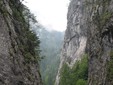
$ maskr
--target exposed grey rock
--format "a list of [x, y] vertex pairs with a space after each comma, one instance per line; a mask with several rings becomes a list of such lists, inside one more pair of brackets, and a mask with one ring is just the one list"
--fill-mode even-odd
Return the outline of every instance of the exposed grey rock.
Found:
[[76, 61], [81, 59], [82, 55], [86, 52], [85, 51], [87, 39], [87, 35], [86, 31], [87, 32], [86, 28], [85, 24], [86, 26], [85, 17], [86, 19], [85, 15], [84, 4], [84, 0], [72, 0], [70, 3], [70, 5], [68, 9], [67, 20], [68, 20], [67, 24], [67, 28], [65, 33], [64, 42], [62, 50], [61, 61], [59, 68], [58, 75], [57, 75], [55, 84], [58, 85], [59, 85], [60, 75], [60, 71], [64, 63], [67, 63], [70, 68], [72, 68]]
[[[20, 39], [19, 37], [23, 36], [19, 34], [19, 30], [22, 34], [24, 32], [20, 31], [24, 28], [21, 23], [23, 23], [16, 20], [13, 14], [14, 10], [13, 9], [11, 6], [12, 6], [16, 7], [14, 9], [17, 9], [16, 5], [17, 6], [19, 6], [20, 1], [18, 0], [0, 0], [0, 85], [42, 85], [41, 80], [39, 69], [39, 65], [37, 64], [25, 64], [24, 54], [22, 50], [23, 49], [19, 47], [22, 39], [24, 42], [26, 37]], [[20, 17], [22, 17], [21, 15]], [[18, 16], [17, 18], [19, 18]]]
[[[90, 2], [90, 6], [89, 7], [87, 6], [90, 10], [87, 10], [88, 12], [89, 17], [87, 17], [87, 22], [91, 22], [86, 25], [90, 28], [87, 28], [88, 31], [89, 29], [88, 37], [87, 48], [89, 55], [89, 74], [88, 76], [89, 80], [88, 84], [91, 85], [112, 85], [113, 83], [112, 84], [113, 78], [111, 81], [108, 75], [109, 71], [108, 73], [108, 63], [111, 59], [110, 56], [111, 58], [110, 52], [112, 51], [113, 47], [113, 38], [112, 33], [113, 35], [112, 26], [113, 28], [112, 22], [113, 24], [112, 19], [112, 17], [113, 9], [111, 9], [113, 6], [110, 5], [113, 5], [113, 1], [111, 0], [98, 0], [100, 1], [96, 0], [94, 1], [92, 0], [88, 0], [86, 1]], [[92, 15], [89, 15], [90, 14]]]
[[89, 64], [88, 81], [88, 85], [112, 85], [113, 83], [113, 79], [110, 79], [108, 75], [111, 71], [109, 73], [108, 68], [109, 70], [108, 63], [113, 60], [112, 59], [110, 53], [113, 49], [113, 0], [71, 0], [70, 5], [68, 9], [68, 13], [67, 18], [68, 22], [67, 25], [67, 29], [65, 33], [64, 44], [62, 50], [61, 61], [58, 74], [56, 78], [56, 85], [59, 85], [60, 75], [60, 71], [64, 63], [66, 63], [71, 67], [69, 68], [73, 67], [73, 66], [76, 61], [81, 59], [81, 57], [85, 52], [89, 54]]

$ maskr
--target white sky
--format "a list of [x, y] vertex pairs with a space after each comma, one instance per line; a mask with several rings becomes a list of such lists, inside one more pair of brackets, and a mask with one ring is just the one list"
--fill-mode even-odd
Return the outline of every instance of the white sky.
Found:
[[[24, 4], [28, 6], [31, 11], [32, 12], [34, 13], [37, 18], [37, 19], [39, 22], [41, 24], [45, 27], [49, 29], [53, 29], [59, 31], [64, 31], [66, 29], [67, 21], [67, 12], [68, 8], [69, 0], [25, 0]], [[25, 3], [26, 2], [28, 3]]]

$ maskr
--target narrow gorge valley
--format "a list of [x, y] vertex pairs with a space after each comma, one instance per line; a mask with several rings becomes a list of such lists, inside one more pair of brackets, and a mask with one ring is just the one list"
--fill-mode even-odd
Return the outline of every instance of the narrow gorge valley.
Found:
[[[53, 26], [49, 25], [43, 26], [48, 23], [48, 22], [44, 16], [43, 19], [46, 23], [42, 24], [40, 18], [41, 14], [34, 11], [39, 17], [35, 16], [32, 12], [33, 12], [30, 8], [25, 5], [24, 1], [30, 1], [28, 0], [0, 0], [0, 85], [113, 85], [113, 0], [69, 0], [69, 2], [67, 17], [67, 26], [65, 31], [56, 31]], [[60, 16], [61, 21], [56, 19], [61, 15], [62, 11], [59, 11], [57, 15], [52, 15], [57, 10], [52, 8], [53, 11], [46, 11], [47, 15], [51, 14], [51, 19], [49, 16], [49, 21], [54, 20], [52, 24], [59, 22], [63, 22], [63, 20]], [[42, 3], [44, 8], [39, 7], [41, 11], [47, 8], [46, 6], [47, 2], [46, 3]], [[54, 6], [52, 3], [49, 3], [50, 9]], [[61, 4], [60, 4], [55, 8], [59, 8]], [[36, 5], [40, 5], [37, 2]], [[35, 7], [37, 11], [39, 9]], [[53, 16], [56, 20], [56, 22], [53, 18]], [[32, 6], [34, 4], [30, 3]], [[60, 26], [55, 26], [60, 28]], [[52, 2], [57, 1], [55, 0]]]

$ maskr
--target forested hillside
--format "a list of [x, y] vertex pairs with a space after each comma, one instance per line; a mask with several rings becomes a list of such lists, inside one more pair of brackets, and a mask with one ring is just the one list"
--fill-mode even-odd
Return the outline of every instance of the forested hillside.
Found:
[[58, 68], [60, 61], [61, 50], [63, 39], [64, 34], [63, 32], [53, 31], [49, 31], [43, 28], [41, 29], [40, 29], [39, 33], [39, 37], [41, 42], [40, 46], [41, 50], [41, 55], [44, 56], [40, 63], [41, 64], [40, 68], [41, 66], [41, 72], [42, 78], [44, 85], [54, 85], [55, 80]]
[[[64, 36], [64, 32], [54, 31], [59, 29], [60, 31], [66, 27], [62, 22], [65, 22], [61, 16], [64, 9], [58, 12], [57, 13], [56, 8], [62, 8], [63, 4], [66, 0], [60, 2], [56, 2], [52, 4], [51, 2], [57, 1], [59, 0], [36, 0], [38, 2], [42, 1], [39, 7], [35, 7], [32, 3], [34, 0], [0, 0], [0, 85], [113, 85], [113, 0], [69, 0], [70, 2], [68, 9], [67, 18], [67, 28]], [[36, 14], [36, 18], [31, 12], [28, 7], [24, 5], [24, 1], [31, 1], [28, 6], [34, 7], [33, 9], [44, 11], [42, 14], [38, 12], [34, 11]], [[44, 17], [43, 14], [49, 15], [48, 19]], [[58, 4], [54, 9], [54, 6], [56, 3]], [[45, 21], [42, 23], [41, 17]], [[50, 7], [46, 10], [44, 10], [48, 7], [46, 6]], [[52, 9], [49, 12], [48, 9]], [[61, 20], [57, 20], [58, 17]], [[47, 22], [53, 22], [50, 24]], [[56, 22], [60, 22], [59, 24]], [[46, 28], [50, 28], [49, 30]], [[36, 22], [39, 21], [40, 23]], [[61, 3], [61, 7], [60, 6]]]

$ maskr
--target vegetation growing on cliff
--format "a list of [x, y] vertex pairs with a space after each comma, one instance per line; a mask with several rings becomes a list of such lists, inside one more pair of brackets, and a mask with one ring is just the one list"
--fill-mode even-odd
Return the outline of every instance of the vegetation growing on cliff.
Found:
[[[20, 41], [16, 43], [19, 45], [18, 47], [21, 51], [23, 55], [25, 60], [24, 64], [34, 63], [38, 63], [40, 52], [40, 46], [39, 48], [40, 41], [38, 37], [37, 37], [35, 32], [32, 29], [31, 31], [32, 27], [31, 29], [31, 23], [37, 23], [37, 22], [34, 16], [25, 5], [23, 5], [20, 1], [16, 0], [11, 0], [9, 4], [12, 10], [12, 14], [13, 18], [12, 21], [15, 28], [14, 29], [17, 34], [18, 35], [16, 39], [18, 40], [16, 41]], [[9, 29], [10, 36], [12, 35], [12, 31], [13, 30]], [[6, 16], [4, 15], [4, 17], [8, 17]], [[19, 4], [14, 4], [17, 3]], [[6, 22], [8, 23], [7, 20]], [[21, 30], [20, 28], [21, 26]], [[14, 47], [13, 45], [12, 47]], [[10, 25], [9, 26], [10, 28]], [[13, 41], [12, 42], [13, 44]]]
[[110, 81], [112, 85], [113, 84], [112, 79], [113, 81], [113, 50], [111, 51], [110, 52], [110, 61], [108, 61], [107, 66], [107, 79], [109, 83]]
[[[1, 37], [3, 37], [5, 42], [2, 43], [6, 46], [4, 46], [3, 49], [7, 50], [7, 51], [6, 55], [3, 55], [4, 59], [2, 63], [7, 65], [7, 67], [0, 67], [4, 69], [3, 71], [7, 77], [3, 76], [5, 78], [1, 78], [1, 81], [3, 80], [4, 85], [6, 84], [13, 85], [17, 84], [18, 85], [31, 85], [36, 84], [41, 85], [41, 78], [39, 70], [39, 64], [38, 64], [40, 53], [40, 46], [39, 48], [40, 41], [36, 34], [32, 29], [30, 25], [31, 22], [34, 23], [35, 18], [28, 9], [28, 8], [21, 3], [20, 0], [0, 0], [0, 22], [4, 25], [0, 25], [1, 26], [0, 29], [3, 30], [3, 36], [0, 36]], [[7, 68], [9, 69], [7, 72]], [[8, 37], [7, 38], [7, 39], [4, 38]], [[6, 57], [7, 59], [7, 60], [5, 59]], [[3, 75], [2, 71], [1, 72]], [[27, 11], [27, 13], [25, 12]], [[2, 39], [1, 41], [3, 41]], [[26, 16], [25, 14], [26, 13]], [[6, 47], [8, 48], [5, 48]], [[1, 85], [1, 82], [0, 83]]]
[[[112, 12], [107, 10], [105, 9], [107, 9], [109, 5], [111, 0], [105, 0], [102, 2], [101, 0], [99, 1], [100, 0], [93, 2], [95, 3], [90, 3], [90, 6], [91, 4], [94, 12], [93, 19], [92, 21], [95, 22], [93, 23], [97, 25], [100, 31], [103, 29], [103, 28], [109, 21], [112, 16]], [[103, 7], [101, 11], [99, 11], [101, 10], [97, 8], [100, 8], [102, 6]], [[88, 3], [88, 2], [87, 1], [87, 3]]]
[[81, 60], [82, 61], [77, 61], [72, 69], [69, 68], [67, 64], [64, 64], [61, 70], [61, 75], [60, 78], [61, 76], [60, 83], [59, 85], [87, 85], [88, 75], [88, 61], [86, 53]]

